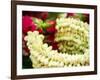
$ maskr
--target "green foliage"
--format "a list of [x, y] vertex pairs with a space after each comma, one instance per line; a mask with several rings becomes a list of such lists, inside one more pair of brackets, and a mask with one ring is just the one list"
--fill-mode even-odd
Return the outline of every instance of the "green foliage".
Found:
[[29, 57], [30, 56], [22, 56], [23, 60], [22, 58], [22, 65], [23, 63], [22, 68], [24, 69], [28, 68], [26, 69], [31, 68], [32, 68], [32, 63]]

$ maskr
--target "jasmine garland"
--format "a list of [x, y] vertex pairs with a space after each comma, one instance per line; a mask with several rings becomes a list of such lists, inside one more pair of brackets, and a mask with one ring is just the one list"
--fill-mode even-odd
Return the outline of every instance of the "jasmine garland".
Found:
[[[75, 54], [70, 54], [70, 52], [68, 53], [66, 48], [66, 52], [65, 53], [62, 49], [59, 53], [57, 50], [52, 50], [52, 46], [48, 46], [48, 44], [47, 43], [43, 43], [44, 38], [45, 36], [41, 34], [40, 35], [38, 31], [34, 31], [34, 32], [29, 31], [27, 36], [25, 37], [25, 41], [27, 41], [27, 45], [30, 51], [30, 60], [31, 58], [33, 68], [49, 67], [62, 67], [77, 66], [84, 66], [89, 65], [89, 51], [88, 47], [85, 47], [83, 51], [85, 52], [82, 54], [76, 53], [76, 52], [80, 52], [80, 47], [79, 50], [75, 52]], [[60, 39], [59, 39], [58, 35], [60, 30], [59, 30], [60, 28], [61, 27], [57, 26], [56, 27], [58, 31], [58, 32], [55, 36], [55, 40], [58, 41], [62, 40]], [[86, 34], [85, 38], [86, 37], [89, 37], [87, 36], [88, 32], [88, 28], [85, 26], [85, 28], [83, 28], [84, 26], [81, 28], [85, 29], [86, 31], [81, 35], [85, 35]], [[84, 25], [85, 25], [89, 26], [85, 23], [85, 24], [84, 23], [80, 21], [83, 25]], [[86, 40], [87, 42], [85, 43], [84, 41], [85, 44], [88, 43], [88, 40]], [[81, 30], [82, 29], [77, 28], [78, 29], [79, 29], [80, 32]], [[59, 46], [60, 44], [63, 45], [63, 42], [62, 44], [60, 43], [59, 42]], [[71, 39], [74, 41], [74, 38]], [[80, 43], [79, 46], [82, 46]], [[64, 36], [64, 37], [68, 37], [66, 36], [68, 35]], [[59, 22], [58, 18], [57, 21]], [[73, 50], [75, 51], [74, 47]], [[67, 19], [66, 17], [66, 19], [65, 22]], [[64, 31], [63, 29], [62, 31]], [[63, 37], [62, 39], [64, 39]], [[73, 46], [75, 46], [74, 44]], [[77, 20], [76, 21], [77, 23]], [[66, 33], [67, 35], [67, 32]], [[81, 44], [81, 41], [80, 42]]]
[[85, 23], [78, 19], [70, 18], [58, 18], [56, 21], [57, 25], [56, 26], [57, 31], [55, 37], [55, 41], [58, 42], [59, 50], [60, 52], [64, 52], [70, 54], [84, 54], [85, 52], [85, 50], [89, 49], [89, 25], [86, 23]]

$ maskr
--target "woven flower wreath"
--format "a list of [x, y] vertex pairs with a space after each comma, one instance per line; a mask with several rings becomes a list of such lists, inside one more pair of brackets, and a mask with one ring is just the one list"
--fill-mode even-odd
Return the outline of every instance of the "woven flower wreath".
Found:
[[[48, 33], [51, 35], [47, 36], [44, 32], [43, 34], [43, 28], [37, 29], [33, 31], [27, 31], [27, 35], [24, 38], [24, 39], [26, 42], [26, 46], [28, 47], [30, 55], [30, 58], [32, 62], [32, 66], [33, 68], [52, 67], [63, 67], [80, 66], [85, 66], [89, 65], [89, 27], [88, 23], [84, 22], [79, 19], [68, 17], [69, 18], [62, 17], [64, 18], [59, 17], [61, 18], [56, 18], [56, 23], [55, 27], [56, 31], [52, 34]], [[57, 44], [55, 45], [49, 44], [51, 42], [46, 39], [50, 37], [54, 37], [53, 41], [55, 42], [52, 44]], [[41, 25], [38, 24], [38, 21], [42, 23], [42, 21], [38, 19], [39, 20], [35, 19], [34, 20], [37, 24], [36, 26], [40, 27]], [[53, 27], [51, 26], [50, 30], [48, 26], [47, 31], [53, 31]], [[42, 24], [45, 25], [49, 25], [47, 24]], [[52, 38], [51, 39], [52, 41]], [[55, 47], [56, 46], [56, 49]]]

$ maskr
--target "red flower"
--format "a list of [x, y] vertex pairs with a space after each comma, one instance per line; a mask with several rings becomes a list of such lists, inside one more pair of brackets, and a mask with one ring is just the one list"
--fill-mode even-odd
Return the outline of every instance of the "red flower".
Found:
[[59, 44], [55, 42], [51, 44], [53, 49], [53, 50], [57, 50], [58, 48], [57, 44]]
[[56, 30], [54, 26], [50, 26], [52, 27], [47, 28], [47, 32], [52, 33], [56, 32]]
[[56, 23], [56, 21], [49, 21], [47, 22], [51, 25], [45, 30], [50, 33], [55, 33], [57, 31], [55, 27]]
[[47, 36], [47, 41], [50, 42], [54, 42], [54, 38], [55, 38], [54, 34], [50, 35]]
[[24, 38], [26, 35], [28, 31], [32, 31], [36, 30], [36, 26], [33, 21], [31, 17], [27, 16], [23, 16], [22, 19], [22, 28], [23, 34], [22, 41], [23, 55], [28, 56], [29, 54], [29, 50], [26, 45], [26, 40], [25, 42]]
[[43, 20], [47, 19], [48, 15], [48, 12], [37, 12], [27, 11], [23, 11], [23, 15], [25, 16], [25, 15], [33, 17], [39, 18]]
[[43, 13], [39, 13], [41, 14], [39, 15], [41, 19], [45, 20], [45, 18], [46, 20], [48, 16], [48, 12], [41, 12]]
[[22, 19], [22, 29], [25, 34], [29, 31], [34, 31], [36, 28], [36, 26], [31, 18], [32, 17], [27, 16], [23, 16]]
[[52, 35], [48, 35], [46, 39], [46, 42], [52, 46], [53, 50], [59, 49], [58, 48], [57, 44], [59, 43], [55, 42], [54, 38], [55, 40], [55, 35], [54, 34]]
[[67, 13], [68, 18], [69, 17], [77, 15], [74, 13]]
[[37, 29], [37, 30], [39, 33], [43, 33], [43, 30], [41, 29]]

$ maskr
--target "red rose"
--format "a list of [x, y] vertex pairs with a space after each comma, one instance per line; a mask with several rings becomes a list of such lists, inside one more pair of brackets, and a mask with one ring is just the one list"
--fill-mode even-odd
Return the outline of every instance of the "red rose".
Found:
[[22, 19], [22, 29], [25, 34], [29, 31], [33, 31], [36, 30], [36, 26], [31, 17], [27, 16], [23, 16]]

